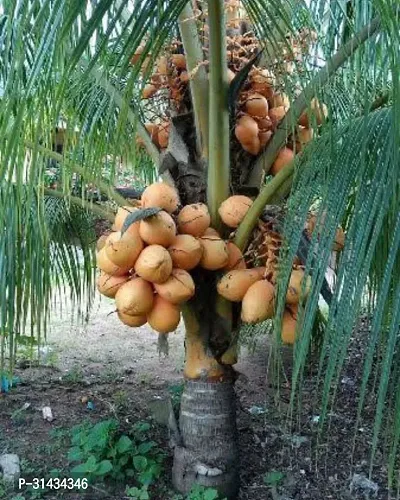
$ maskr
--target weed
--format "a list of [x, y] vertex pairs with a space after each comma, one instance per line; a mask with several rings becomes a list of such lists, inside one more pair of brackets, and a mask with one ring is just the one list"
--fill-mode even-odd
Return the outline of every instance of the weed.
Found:
[[71, 384], [77, 384], [82, 383], [84, 379], [84, 375], [82, 370], [79, 366], [74, 366], [63, 378], [64, 382]]
[[70, 470], [72, 477], [85, 478], [92, 483], [98, 480], [112, 480], [120, 482], [128, 479], [136, 482], [139, 488], [131, 491], [141, 492], [137, 498], [144, 498], [146, 487], [153, 483], [155, 479], [159, 477], [162, 469], [161, 464], [163, 457], [155, 442], [149, 440], [147, 435], [150, 425], [146, 422], [139, 422], [133, 426], [131, 433], [127, 435], [120, 432], [118, 420], [109, 419], [100, 422], [92, 427], [88, 422], [72, 428], [72, 446], [68, 454], [69, 461], [77, 464]]
[[226, 498], [222, 499], [219, 495], [217, 490], [212, 488], [206, 488], [202, 486], [198, 485], [194, 485], [191, 490], [189, 494], [185, 497], [179, 494], [174, 496], [172, 500], [227, 500]]
[[126, 410], [128, 406], [129, 402], [128, 397], [126, 391], [122, 390], [118, 390], [120, 391], [116, 391], [113, 397], [113, 401], [115, 406], [117, 410], [122, 411]]

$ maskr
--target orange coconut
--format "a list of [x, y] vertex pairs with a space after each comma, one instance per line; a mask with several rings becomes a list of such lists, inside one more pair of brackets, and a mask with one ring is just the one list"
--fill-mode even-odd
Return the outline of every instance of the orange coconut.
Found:
[[250, 77], [250, 84], [253, 91], [258, 93], [262, 95], [268, 99], [273, 95], [273, 91], [274, 79], [272, 75], [268, 70], [264, 69], [261, 70], [257, 69], [252, 71]]
[[140, 221], [139, 234], [143, 241], [150, 245], [161, 245], [165, 247], [169, 247], [175, 239], [176, 231], [176, 226], [174, 221], [171, 216], [166, 211], [161, 211], [155, 215], [144, 220]]
[[297, 315], [297, 309], [285, 308], [282, 320], [281, 333], [281, 337], [282, 343], [287, 344], [293, 345], [295, 343], [296, 339]]
[[240, 143], [244, 150], [248, 152], [253, 155], [257, 155], [261, 149], [260, 140], [258, 136], [259, 130], [257, 122], [251, 117], [247, 115], [243, 115], [237, 122], [235, 128], [235, 135], [237, 139]]
[[105, 246], [106, 241], [108, 237], [111, 233], [109, 230], [108, 232], [101, 235], [98, 239], [96, 243], [96, 250], [99, 251]]
[[249, 94], [246, 100], [245, 105], [245, 109], [246, 113], [252, 117], [264, 118], [268, 116], [268, 102], [266, 98], [262, 95], [257, 93]]
[[147, 84], [143, 89], [142, 94], [142, 98], [144, 99], [148, 99], [152, 97], [157, 93], [158, 89], [158, 87], [152, 84]]
[[[113, 228], [116, 231], [121, 231], [124, 223], [129, 213], [131, 213], [140, 210], [136, 207], [132, 206], [128, 205], [130, 206], [125, 206], [119, 207], [117, 213], [115, 217]], [[134, 222], [136, 223], [131, 224], [127, 230], [130, 234], [135, 235], [139, 235], [139, 222]]]
[[144, 279], [153, 283], [163, 283], [168, 279], [172, 271], [172, 261], [170, 255], [166, 249], [159, 245], [150, 245], [143, 250], [139, 256], [135, 264], [135, 272]]
[[171, 214], [177, 210], [179, 203], [179, 197], [177, 191], [171, 186], [163, 182], [154, 183], [147, 187], [144, 191], [141, 197], [142, 203], [143, 208], [154, 207], [159, 207]]
[[114, 298], [119, 288], [131, 278], [127, 275], [121, 276], [115, 276], [109, 275], [103, 272], [102, 271], [97, 279], [97, 289], [101, 294], [110, 298]]
[[300, 144], [302, 147], [313, 139], [313, 129], [311, 129], [299, 126], [297, 130], [297, 140]]
[[176, 268], [172, 270], [171, 274], [167, 281], [161, 284], [155, 284], [155, 289], [158, 294], [166, 300], [174, 304], [180, 304], [186, 302], [191, 298], [192, 298], [195, 292], [195, 284], [190, 274], [185, 270]]
[[224, 270], [228, 271], [236, 269], [246, 269], [246, 264], [242, 253], [240, 249], [232, 242], [228, 242], [227, 245], [228, 257], [228, 261], [224, 269]]
[[153, 305], [153, 298], [154, 294], [153, 289], [150, 283], [139, 277], [130, 280], [120, 287], [116, 294], [115, 299], [117, 310], [122, 313], [134, 316], [142, 316], [147, 314], [151, 309]]
[[310, 109], [303, 112], [299, 119], [299, 125], [309, 128], [314, 119], [317, 125], [321, 125], [326, 119], [328, 115], [328, 110], [326, 104], [320, 103], [315, 97], [310, 104]]
[[200, 266], [208, 270], [215, 270], [224, 268], [228, 264], [229, 257], [226, 244], [224, 240], [217, 236], [211, 235], [207, 236], [203, 236], [199, 239], [201, 243], [203, 250], [202, 256], [200, 262]]
[[270, 140], [273, 134], [274, 133], [270, 130], [265, 130], [267, 131], [260, 130], [258, 137], [259, 137], [261, 149], [262, 147], [263, 149]]
[[169, 137], [170, 122], [163, 122], [159, 125], [158, 132], [158, 138], [159, 146], [164, 149], [168, 147]]
[[168, 248], [174, 267], [186, 270], [190, 270], [194, 268], [199, 264], [203, 250], [201, 244], [194, 236], [186, 234], [182, 234], [176, 236], [171, 246]]
[[306, 299], [310, 291], [311, 287], [311, 276], [308, 276], [303, 291], [304, 271], [301, 269], [296, 269], [292, 271], [289, 282], [286, 297], [286, 304], [293, 305], [298, 304], [303, 293], [303, 298]]
[[287, 165], [292, 162], [295, 156], [294, 152], [290, 149], [286, 147], [283, 147], [279, 152], [270, 170], [270, 174], [275, 175]]
[[122, 276], [128, 274], [130, 267], [121, 267], [113, 263], [106, 254], [105, 248], [104, 246], [101, 250], [96, 253], [96, 257], [97, 267], [102, 271], [107, 274], [114, 276]]
[[220, 216], [223, 222], [229, 227], [233, 228], [237, 228], [245, 216], [251, 206], [253, 202], [249, 197], [242, 195], [233, 195], [222, 202], [218, 210]]
[[261, 280], [265, 271], [265, 268], [256, 268], [254, 269], [247, 269], [233, 270], [224, 275], [219, 281], [217, 285], [217, 290], [220, 295], [233, 302], [241, 302], [251, 285], [260, 280]]
[[171, 62], [176, 68], [181, 69], [186, 69], [186, 59], [184, 55], [182, 54], [174, 54], [172, 55], [171, 56]]
[[187, 205], [179, 212], [177, 219], [178, 231], [182, 234], [189, 234], [196, 237], [202, 236], [206, 230], [210, 225], [211, 220], [207, 205], [200, 203]]
[[280, 92], [275, 92], [277, 93], [274, 93], [270, 100], [271, 108], [284, 107], [286, 111], [288, 108], [289, 110], [290, 104], [289, 97], [285, 94]]
[[277, 127], [279, 123], [284, 117], [286, 113], [286, 110], [284, 106], [280, 106], [272, 108], [269, 111], [269, 117], [272, 121], [273, 127]]
[[344, 231], [340, 226], [336, 231], [335, 238], [332, 250], [338, 252], [343, 250], [345, 241], [345, 235]]
[[252, 284], [248, 289], [243, 298], [241, 313], [241, 319], [246, 323], [256, 324], [265, 320], [273, 317], [274, 311], [274, 286], [267, 280], [263, 279]]
[[221, 237], [217, 230], [211, 227], [210, 227], [206, 229], [206, 230], [202, 236], [208, 236], [212, 235], [214, 236]]
[[117, 311], [118, 316], [121, 322], [128, 326], [133, 327], [138, 327], [142, 326], [147, 323], [147, 319], [146, 315], [132, 315], [124, 313]]
[[115, 264], [122, 268], [132, 268], [144, 246], [143, 242], [139, 235], [135, 235], [126, 231], [123, 235], [121, 232], [112, 232], [106, 240], [105, 251], [108, 258]]
[[156, 295], [154, 299], [154, 304], [152, 309], [147, 316], [147, 321], [152, 328], [159, 333], [164, 334], [174, 331], [178, 327], [180, 320], [180, 311], [179, 307]]

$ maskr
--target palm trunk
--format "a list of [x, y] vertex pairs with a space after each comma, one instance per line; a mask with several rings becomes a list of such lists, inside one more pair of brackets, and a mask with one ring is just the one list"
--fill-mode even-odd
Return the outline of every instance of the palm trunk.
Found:
[[211, 355], [203, 332], [210, 332], [215, 326], [207, 317], [200, 319], [190, 310], [185, 310], [184, 315], [186, 330], [186, 341], [185, 388], [182, 396], [179, 425], [181, 441], [175, 449], [173, 471], [173, 483], [176, 489], [183, 494], [187, 494], [195, 484], [217, 489], [222, 498], [236, 499], [239, 488], [239, 461], [238, 438], [236, 422], [236, 400], [234, 388], [234, 372], [230, 365], [220, 363]]
[[179, 426], [183, 445], [175, 448], [173, 471], [173, 482], [176, 489], [184, 494], [188, 493], [194, 484], [217, 489], [223, 498], [233, 499], [237, 497], [239, 486], [239, 456], [236, 417], [235, 394], [232, 381], [222, 382], [203, 382], [199, 380], [189, 380], [185, 382], [185, 387], [182, 397]]

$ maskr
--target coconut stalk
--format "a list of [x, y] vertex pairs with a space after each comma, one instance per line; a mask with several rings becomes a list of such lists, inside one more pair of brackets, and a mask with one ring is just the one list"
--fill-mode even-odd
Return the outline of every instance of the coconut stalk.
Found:
[[185, 53], [187, 67], [190, 77], [190, 88], [197, 135], [198, 148], [201, 155], [206, 159], [208, 158], [208, 81], [207, 74], [204, 63], [203, 51], [198, 32], [194, 12], [189, 2], [184, 8], [179, 18], [179, 27]]
[[218, 229], [221, 225], [218, 209], [221, 204], [229, 195], [230, 164], [229, 159], [229, 122], [228, 89], [226, 55], [225, 13], [223, 0], [209, 0], [208, 5], [209, 33], [210, 48], [209, 53], [209, 129], [209, 159], [207, 185], [208, 183], [207, 199], [213, 227]]

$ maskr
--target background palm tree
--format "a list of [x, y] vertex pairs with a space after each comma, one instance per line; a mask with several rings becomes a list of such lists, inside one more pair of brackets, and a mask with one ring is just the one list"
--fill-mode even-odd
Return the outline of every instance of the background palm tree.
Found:
[[[222, 0], [189, 3], [185, 0], [133, 2], [102, 0], [96, 2], [37, 0], [24, 2], [4, 1], [0, 13], [0, 214], [3, 228], [0, 243], [0, 321], [2, 370], [12, 369], [19, 335], [29, 331], [39, 337], [46, 329], [54, 290], [64, 293], [65, 282], [77, 306], [85, 312], [93, 297], [95, 263], [90, 213], [113, 220], [113, 209], [97, 205], [87, 185], [92, 184], [120, 206], [127, 202], [112, 186], [122, 157], [127, 157], [143, 183], [152, 175], [148, 168], [160, 169], [166, 181], [175, 183], [185, 204], [197, 201], [206, 194], [214, 227], [220, 227], [218, 207], [231, 191], [259, 194], [237, 231], [234, 241], [244, 250], [261, 213], [267, 204], [284, 205], [284, 214], [279, 229], [283, 239], [274, 325], [278, 343], [288, 279], [303, 237], [303, 228], [311, 206], [317, 211], [317, 225], [304, 258], [306, 272], [312, 276], [312, 291], [301, 312], [301, 334], [295, 346], [292, 385], [292, 410], [296, 406], [311, 340], [311, 336], [337, 227], [341, 224], [346, 228], [346, 245], [336, 265], [336, 277], [320, 353], [319, 381], [322, 426], [333, 401], [352, 331], [362, 311], [371, 313], [371, 327], [359, 399], [359, 419], [369, 391], [373, 392], [376, 415], [371, 457], [371, 468], [384, 423], [391, 434], [389, 480], [396, 469], [400, 432], [399, 327], [400, 323], [399, 106], [399, 12], [395, 0], [320, 1], [248, 0], [242, 2], [263, 49], [259, 64], [273, 67], [293, 52], [293, 45], [307, 29], [316, 36], [311, 51], [293, 62], [290, 73], [283, 73], [281, 83], [292, 104], [270, 142], [254, 160], [235, 154], [238, 146], [231, 132], [234, 122], [230, 112], [245, 72], [240, 73], [228, 89], [225, 57], [226, 43], [225, 6]], [[204, 379], [188, 380], [182, 402], [181, 435], [175, 451], [174, 482], [179, 489], [186, 492], [194, 481], [217, 486], [227, 496], [235, 496], [238, 486], [233, 377], [220, 356], [235, 349], [238, 325], [233, 309], [222, 301], [207, 301], [208, 290], [200, 289], [185, 311], [188, 349], [192, 343], [208, 363]], [[191, 160], [182, 166], [186, 176], [167, 163], [142, 124], [156, 111], [143, 105], [140, 95], [152, 70], [141, 71], [147, 57], [152, 64], [171, 38], [181, 38], [189, 72], [195, 138], [188, 146]], [[272, 178], [266, 176], [278, 153], [296, 127], [297, 121], [316, 96], [328, 106], [328, 117], [302, 155]], [[50, 158], [59, 162], [61, 176], [59, 189], [44, 188], [44, 179]], [[61, 121], [67, 124], [62, 154], [53, 151], [54, 131]], [[216, 350], [224, 381], [211, 384], [206, 375], [216, 362]], [[208, 41], [200, 37], [201, 18], [207, 7]], [[148, 154], [137, 151], [136, 133], [141, 137]], [[70, 238], [75, 235], [83, 251], [83, 260]], [[142, 46], [137, 64], [129, 62]], [[207, 303], [212, 313], [200, 316]]]

